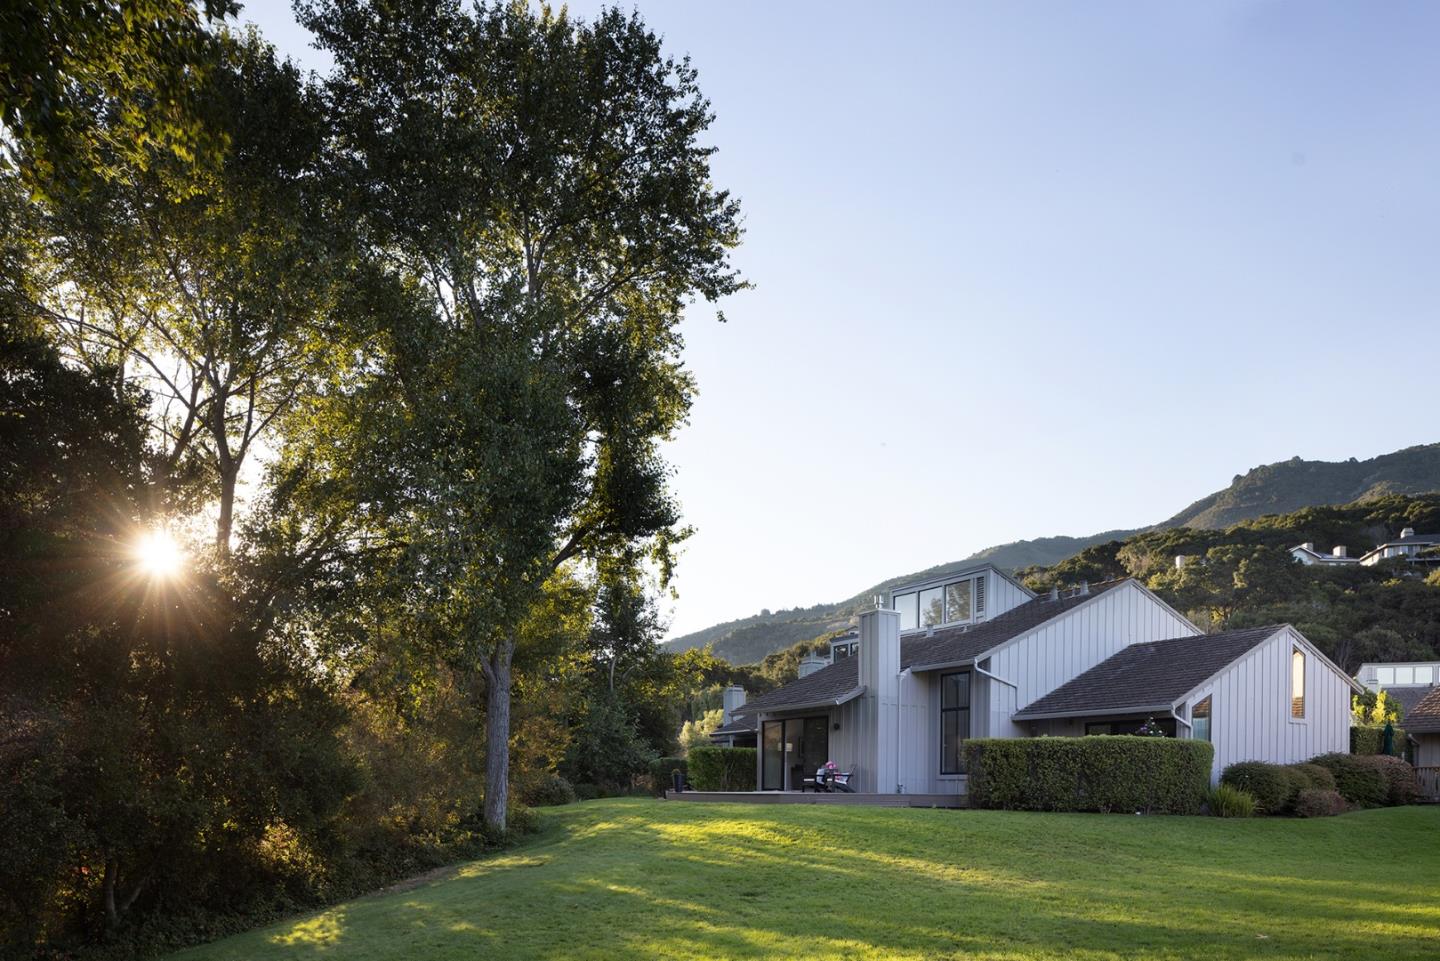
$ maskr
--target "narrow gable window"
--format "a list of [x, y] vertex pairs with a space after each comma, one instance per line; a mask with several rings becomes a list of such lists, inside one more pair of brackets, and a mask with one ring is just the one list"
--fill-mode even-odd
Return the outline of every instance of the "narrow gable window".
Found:
[[970, 674], [966, 672], [945, 674], [940, 677], [941, 751], [940, 774], [965, 774], [964, 759], [964, 743], [970, 732]]
[[1211, 743], [1211, 710], [1212, 700], [1210, 695], [1195, 703], [1192, 712], [1192, 739]]
[[1291, 708], [1291, 716], [1295, 719], [1303, 719], [1305, 715], [1305, 686], [1306, 660], [1305, 655], [1298, 647], [1292, 649]]

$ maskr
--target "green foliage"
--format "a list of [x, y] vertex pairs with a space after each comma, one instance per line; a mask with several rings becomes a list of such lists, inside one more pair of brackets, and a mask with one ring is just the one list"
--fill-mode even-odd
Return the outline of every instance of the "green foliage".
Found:
[[1256, 761], [1247, 761], [1229, 765], [1221, 774], [1221, 783], [1245, 792], [1253, 798], [1261, 814], [1281, 814], [1288, 809], [1292, 800], [1301, 788], [1309, 786], [1308, 780], [1298, 772], [1288, 771], [1284, 766]]
[[603, 690], [590, 697], [588, 709], [572, 732], [572, 740], [561, 769], [573, 784], [588, 783], [613, 793], [629, 786], [636, 776], [646, 771], [656, 755], [639, 733], [633, 712], [616, 695]]
[[1207, 793], [1206, 803], [1212, 816], [1224, 818], [1251, 818], [1257, 811], [1257, 800], [1248, 792], [1230, 784], [1222, 783]]
[[568, 780], [558, 774], [551, 772], [543, 772], [532, 776], [517, 786], [516, 796], [523, 805], [531, 807], [557, 806], [572, 803], [577, 800], [576, 792]]
[[753, 748], [696, 747], [689, 753], [688, 778], [696, 791], [752, 791], [756, 789], [756, 777], [757, 751]]
[[[1351, 753], [1357, 755], [1379, 755], [1384, 754], [1385, 739], [1383, 726], [1352, 726], [1350, 730]], [[1406, 732], [1398, 726], [1392, 726], [1391, 754], [1398, 757], [1403, 751], [1406, 741]]]
[[1335, 789], [1348, 802], [1359, 807], [1374, 807], [1386, 805], [1390, 792], [1390, 784], [1384, 772], [1368, 758], [1346, 754], [1333, 753], [1318, 756], [1310, 762], [1329, 770], [1335, 779]]
[[1290, 769], [1296, 772], [1304, 778], [1306, 782], [1305, 787], [1323, 790], [1335, 790], [1335, 777], [1329, 769], [1317, 764], [1309, 763], [1289, 765]]
[[1419, 788], [1415, 769], [1407, 762], [1397, 757], [1377, 754], [1358, 758], [1359, 762], [1378, 772], [1384, 780], [1386, 787], [1384, 802], [1391, 807], [1415, 803], [1419, 795]]
[[965, 744], [971, 803], [978, 807], [1030, 810], [1169, 813], [1179, 814], [1196, 813], [1208, 792], [1213, 750], [1209, 744], [1197, 741], [1129, 736], [1107, 737], [1006, 739], [973, 739]]
[[1344, 797], [1334, 789], [1314, 788], [1304, 788], [1299, 794], [1294, 807], [1294, 815], [1301, 818], [1328, 817], [1344, 813], [1349, 807]]
[[682, 776], [682, 780], [688, 778], [688, 760], [684, 757], [660, 757], [651, 762], [649, 766], [649, 774], [651, 793], [657, 797], [663, 797], [666, 791], [673, 787], [672, 772], [679, 771]]
[[679, 740], [682, 752], [686, 754], [695, 747], [710, 745], [710, 735], [721, 726], [723, 718], [723, 709], [717, 708], [705, 712], [699, 719], [692, 721], [687, 721], [682, 728]]
[[1403, 719], [1404, 711], [1403, 705], [1384, 691], [1368, 691], [1352, 696], [1352, 714], [1353, 724], [1358, 727], [1375, 727], [1382, 728], [1387, 722], [1398, 726]]

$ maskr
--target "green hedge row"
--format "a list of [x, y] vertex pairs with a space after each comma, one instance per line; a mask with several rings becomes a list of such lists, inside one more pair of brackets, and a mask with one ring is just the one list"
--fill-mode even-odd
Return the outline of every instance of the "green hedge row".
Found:
[[1293, 813], [1301, 792], [1308, 790], [1334, 791], [1337, 784], [1332, 772], [1326, 767], [1311, 763], [1283, 765], [1257, 761], [1244, 761], [1229, 766], [1222, 772], [1221, 783], [1246, 792], [1253, 797], [1261, 814], [1272, 815]]
[[682, 776], [682, 780], [688, 778], [688, 763], [685, 757], [661, 757], [649, 762], [648, 770], [651, 792], [657, 797], [664, 797], [666, 791], [672, 788], [673, 782], [672, 774], [675, 770], [679, 770]]
[[[1383, 746], [1384, 732], [1383, 727], [1363, 726], [1352, 726], [1350, 730], [1351, 738], [1351, 755], [1384, 755]], [[1391, 756], [1401, 756], [1406, 741], [1406, 732], [1400, 728], [1393, 728], [1393, 734]]]
[[1213, 750], [1210, 744], [1200, 741], [1134, 736], [1056, 737], [970, 740], [966, 745], [970, 802], [974, 807], [1054, 811], [1141, 812], [1191, 814], [1199, 811], [1209, 791]]
[[691, 747], [689, 754], [689, 774], [692, 787], [700, 791], [752, 791], [756, 789], [757, 750], [753, 748], [705, 747]]

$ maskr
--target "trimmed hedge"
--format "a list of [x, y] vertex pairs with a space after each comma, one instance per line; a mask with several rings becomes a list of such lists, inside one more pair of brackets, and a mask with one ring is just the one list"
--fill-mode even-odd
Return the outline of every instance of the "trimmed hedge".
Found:
[[661, 757], [649, 762], [648, 771], [651, 791], [655, 797], [664, 797], [665, 791], [671, 789], [673, 785], [672, 774], [675, 770], [679, 770], [683, 780], [687, 779], [688, 773], [688, 763], [685, 757]]
[[1333, 790], [1306, 788], [1300, 792], [1295, 805], [1295, 813], [1297, 817], [1304, 818], [1334, 816], [1345, 812], [1348, 808], [1347, 802], [1339, 793]]
[[[1355, 755], [1383, 755], [1383, 743], [1384, 731], [1383, 727], [1365, 726], [1352, 726], [1350, 730], [1351, 753]], [[1393, 730], [1392, 750], [1390, 755], [1398, 757], [1402, 754], [1406, 739], [1405, 731], [1396, 726]]]
[[704, 791], [754, 791], [756, 787], [757, 752], [755, 748], [718, 747], [712, 746], [702, 747], [691, 747], [689, 754], [689, 770], [690, 780], [695, 790]]
[[1209, 793], [1213, 747], [1200, 741], [1134, 736], [973, 739], [966, 743], [969, 800], [974, 807], [1050, 811], [1139, 812], [1190, 814], [1199, 812]]
[[1352, 804], [1364, 807], [1385, 806], [1390, 792], [1389, 783], [1384, 773], [1366, 757], [1337, 753], [1331, 753], [1314, 757], [1311, 762], [1330, 771], [1336, 782], [1336, 790], [1344, 799]]
[[1259, 813], [1269, 815], [1282, 813], [1290, 807], [1291, 800], [1301, 789], [1311, 786], [1300, 772], [1288, 771], [1284, 766], [1258, 761], [1244, 761], [1227, 766], [1219, 777], [1221, 783], [1245, 792], [1254, 797]]
[[1336, 782], [1333, 773], [1328, 769], [1320, 765], [1309, 762], [1290, 765], [1290, 767], [1308, 780], [1307, 788], [1325, 791], [1336, 791]]
[[1386, 782], [1386, 794], [1384, 803], [1391, 806], [1399, 806], [1413, 803], [1419, 798], [1419, 788], [1415, 770], [1409, 763], [1398, 757], [1382, 755], [1367, 755], [1357, 760], [1377, 771]]

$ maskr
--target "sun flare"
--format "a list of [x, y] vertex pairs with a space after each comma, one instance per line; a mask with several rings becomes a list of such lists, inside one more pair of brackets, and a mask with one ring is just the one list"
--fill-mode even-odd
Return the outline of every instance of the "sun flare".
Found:
[[167, 579], [176, 576], [180, 571], [184, 558], [184, 551], [168, 531], [157, 529], [143, 534], [138, 541], [135, 550], [136, 560], [152, 578]]

